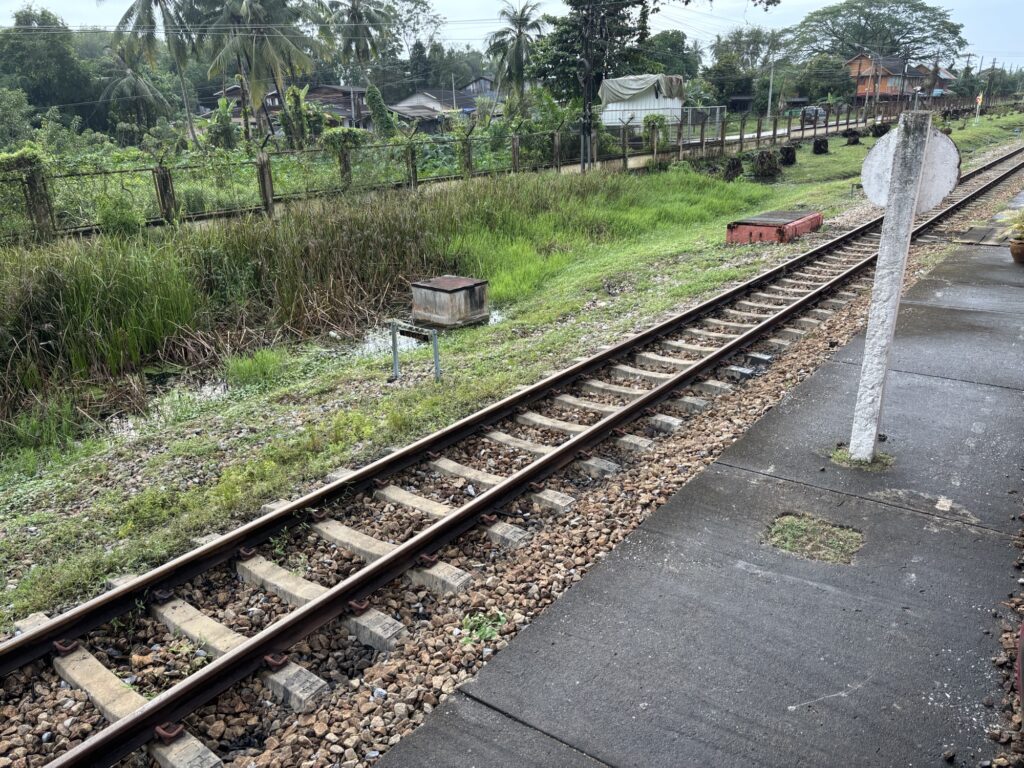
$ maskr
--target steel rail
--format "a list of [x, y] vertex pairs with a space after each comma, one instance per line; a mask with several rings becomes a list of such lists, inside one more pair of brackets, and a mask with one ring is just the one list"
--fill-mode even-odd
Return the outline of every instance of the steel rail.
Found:
[[[241, 547], [254, 547], [304, 517], [311, 508], [339, 497], [348, 492], [362, 490], [378, 479], [398, 472], [422, 460], [427, 453], [439, 451], [476, 433], [480, 428], [514, 414], [517, 409], [545, 397], [551, 390], [563, 387], [637, 348], [667, 335], [682, 326], [711, 313], [731, 301], [865, 235], [881, 225], [881, 215], [775, 267], [729, 289], [684, 312], [546, 378], [520, 392], [511, 395], [370, 464], [337, 481], [327, 483], [269, 513], [263, 515], [124, 584], [103, 593], [38, 626], [0, 643], [0, 677], [50, 652], [54, 642], [77, 637], [126, 612], [158, 590], [170, 589], [232, 558]], [[915, 229], [915, 236], [1000, 181], [1021, 169], [1016, 166], [946, 208]], [[963, 175], [961, 184], [1024, 152], [1023, 146]]]
[[[402, 575], [406, 570], [478, 524], [481, 515], [518, 497], [533, 483], [541, 481], [574, 460], [581, 453], [599, 444], [617, 429], [643, 415], [645, 411], [761, 338], [764, 334], [810, 306], [874, 263], [877, 256], [875, 252], [780, 310], [626, 406], [609, 415], [404, 542], [388, 554], [360, 569], [314, 600], [291, 613], [163, 693], [126, 718], [121, 719], [49, 764], [57, 768], [68, 766], [108, 766], [152, 739], [156, 726], [181, 719], [263, 666], [268, 654], [282, 653], [321, 627], [351, 610], [351, 605]], [[1021, 162], [978, 188], [914, 229], [915, 236], [1018, 171], [1024, 170]], [[613, 348], [636, 347], [637, 339], [666, 334], [666, 323]], [[577, 371], [586, 366], [581, 363], [568, 370]], [[755, 281], [746, 281], [747, 291]]]

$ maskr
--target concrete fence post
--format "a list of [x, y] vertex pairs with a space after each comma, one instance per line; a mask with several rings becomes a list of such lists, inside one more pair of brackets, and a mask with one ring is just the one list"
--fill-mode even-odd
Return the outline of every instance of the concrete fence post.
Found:
[[511, 138], [511, 155], [512, 173], [520, 173], [520, 136], [517, 134], [513, 134]]
[[261, 152], [257, 155], [256, 162], [257, 176], [260, 194], [263, 207], [266, 214], [271, 217], [274, 215], [274, 198], [273, 181], [269, 157], [266, 152]]
[[41, 241], [47, 241], [53, 239], [55, 232], [52, 204], [42, 167], [34, 166], [27, 171], [23, 177], [23, 186], [27, 211], [32, 223], [36, 238]]
[[561, 138], [560, 131], [554, 131], [552, 134], [552, 165], [556, 170], [560, 170], [561, 166]]
[[168, 223], [172, 223], [177, 216], [177, 206], [172, 177], [169, 170], [164, 165], [158, 165], [153, 170], [155, 188], [158, 206], [163, 220]]
[[889, 181], [887, 201], [874, 277], [862, 367], [849, 450], [852, 460], [869, 462], [874, 459], [886, 375], [918, 200], [931, 125], [931, 114], [927, 112], [906, 112], [900, 120]]

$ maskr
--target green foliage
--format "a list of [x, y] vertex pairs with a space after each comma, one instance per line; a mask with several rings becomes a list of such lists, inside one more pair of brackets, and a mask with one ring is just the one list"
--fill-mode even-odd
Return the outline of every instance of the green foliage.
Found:
[[114, 193], [102, 195], [97, 202], [97, 222], [104, 233], [117, 236], [129, 236], [138, 234], [145, 225], [145, 214], [134, 205], [132, 200], [128, 195]]
[[670, 75], [681, 75], [689, 81], [698, 75], [700, 64], [699, 49], [687, 44], [686, 34], [682, 30], [674, 29], [659, 32], [651, 36], [645, 41], [641, 45], [644, 56], [659, 67], [661, 72]]
[[766, 180], [767, 179], [775, 179], [780, 175], [782, 170], [779, 155], [773, 150], [760, 150], [755, 154], [752, 164], [752, 172], [755, 178]]
[[31, 122], [31, 117], [34, 111], [28, 102], [25, 92], [19, 89], [11, 89], [0, 87], [0, 150], [6, 149], [29, 139], [32, 133]]
[[339, 157], [344, 151], [351, 151], [368, 143], [370, 135], [367, 131], [357, 128], [336, 127], [326, 129], [320, 137], [320, 142], [323, 148]]
[[39, 146], [32, 142], [28, 142], [17, 151], [9, 153], [0, 153], [0, 173], [22, 173], [44, 165], [44, 156]]
[[212, 113], [207, 130], [208, 139], [213, 146], [228, 150], [233, 149], [237, 146], [239, 141], [238, 128], [232, 121], [232, 115], [234, 107], [234, 102], [229, 102], [228, 98], [222, 97], [218, 101], [217, 107]]
[[260, 349], [251, 355], [240, 356], [236, 355], [228, 357], [225, 363], [225, 378], [228, 384], [233, 387], [252, 386], [267, 386], [274, 383], [281, 375], [288, 363], [288, 354], [284, 349]]
[[391, 111], [387, 109], [382, 96], [378, 88], [371, 84], [368, 88], [366, 94], [366, 100], [372, 119], [374, 133], [386, 139], [392, 138], [396, 130], [393, 116]]
[[287, 91], [285, 100], [279, 115], [282, 128], [292, 149], [303, 149], [310, 145], [319, 137], [323, 130], [325, 122], [325, 115], [320, 105], [307, 103], [305, 99], [309, 89], [308, 85], [300, 89], [294, 86], [290, 86]]
[[663, 114], [653, 113], [645, 115], [643, 120], [644, 132], [647, 139], [648, 146], [653, 149], [654, 145], [654, 138], [657, 134], [659, 145], [663, 148], [668, 144], [668, 127], [666, 118]]
[[500, 630], [507, 622], [506, 616], [500, 610], [492, 613], [482, 613], [468, 614], [463, 617], [462, 624], [463, 637], [460, 643], [469, 645], [475, 642], [485, 643], [498, 637]]
[[806, 56], [824, 54], [846, 60], [862, 52], [866, 46], [885, 55], [892, 55], [911, 60], [930, 60], [934, 57], [953, 58], [968, 45], [962, 34], [963, 25], [952, 21], [948, 10], [928, 4], [922, 0], [892, 0], [867, 6], [860, 0], [846, 0], [811, 11], [792, 31], [793, 47]]

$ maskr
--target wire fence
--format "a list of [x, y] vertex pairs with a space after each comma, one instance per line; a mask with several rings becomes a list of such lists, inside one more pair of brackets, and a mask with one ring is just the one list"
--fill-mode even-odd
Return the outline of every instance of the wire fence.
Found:
[[[513, 133], [511, 129], [474, 132], [467, 136], [414, 136], [406, 142], [368, 144], [348, 151], [346, 158], [320, 149], [265, 153], [243, 160], [218, 159], [164, 166], [101, 171], [46, 173], [40, 185], [19, 174], [0, 175], [0, 242], [38, 240], [53, 235], [96, 232], [128, 220], [151, 224], [227, 216], [249, 211], [273, 212], [275, 203], [350, 192], [452, 180], [474, 176], [587, 166], [640, 167], [642, 160], [692, 159], [747, 151], [790, 141], [838, 134], [852, 128], [896, 120], [905, 104], [882, 104], [870, 109], [825, 110], [808, 120], [802, 115], [768, 118], [729, 115], [723, 107], [672, 109], [674, 121], [649, 136], [641, 121], [605, 114], [591, 136], [592, 156], [583, 164], [581, 157], [582, 140], [578, 126], [551, 131]], [[970, 105], [946, 105], [944, 109], [965, 111]], [[609, 126], [612, 119], [619, 121], [618, 130]]]

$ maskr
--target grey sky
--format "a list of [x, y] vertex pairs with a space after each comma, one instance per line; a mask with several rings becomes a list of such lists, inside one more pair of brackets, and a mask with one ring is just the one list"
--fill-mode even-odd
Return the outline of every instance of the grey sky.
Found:
[[[757, 25], [779, 28], [793, 25], [809, 12], [838, 0], [782, 0], [781, 5], [766, 12], [745, 0], [696, 0], [688, 8], [680, 2], [665, 2], [652, 21], [653, 30], [682, 29], [689, 36], [706, 41], [721, 33], [738, 26]], [[1024, 66], [1024, 39], [1020, 36], [1024, 25], [1024, 1], [1012, 0], [937, 0], [938, 4], [950, 9], [953, 19], [964, 25], [971, 52], [991, 63], [992, 57], [1018, 67]], [[487, 33], [497, 26], [496, 15], [501, 3], [497, 0], [470, 2], [463, 0], [434, 0], [435, 8], [449, 20], [442, 35], [449, 43], [479, 45]], [[116, 23], [126, 4], [126, 0], [106, 0], [99, 4], [92, 0], [35, 0], [36, 5], [48, 8], [62, 16], [70, 26], [93, 25], [108, 26]], [[24, 4], [23, 0], [0, 0], [0, 23], [8, 24], [13, 11]], [[565, 8], [559, 0], [542, 0], [542, 10], [559, 14]]]

